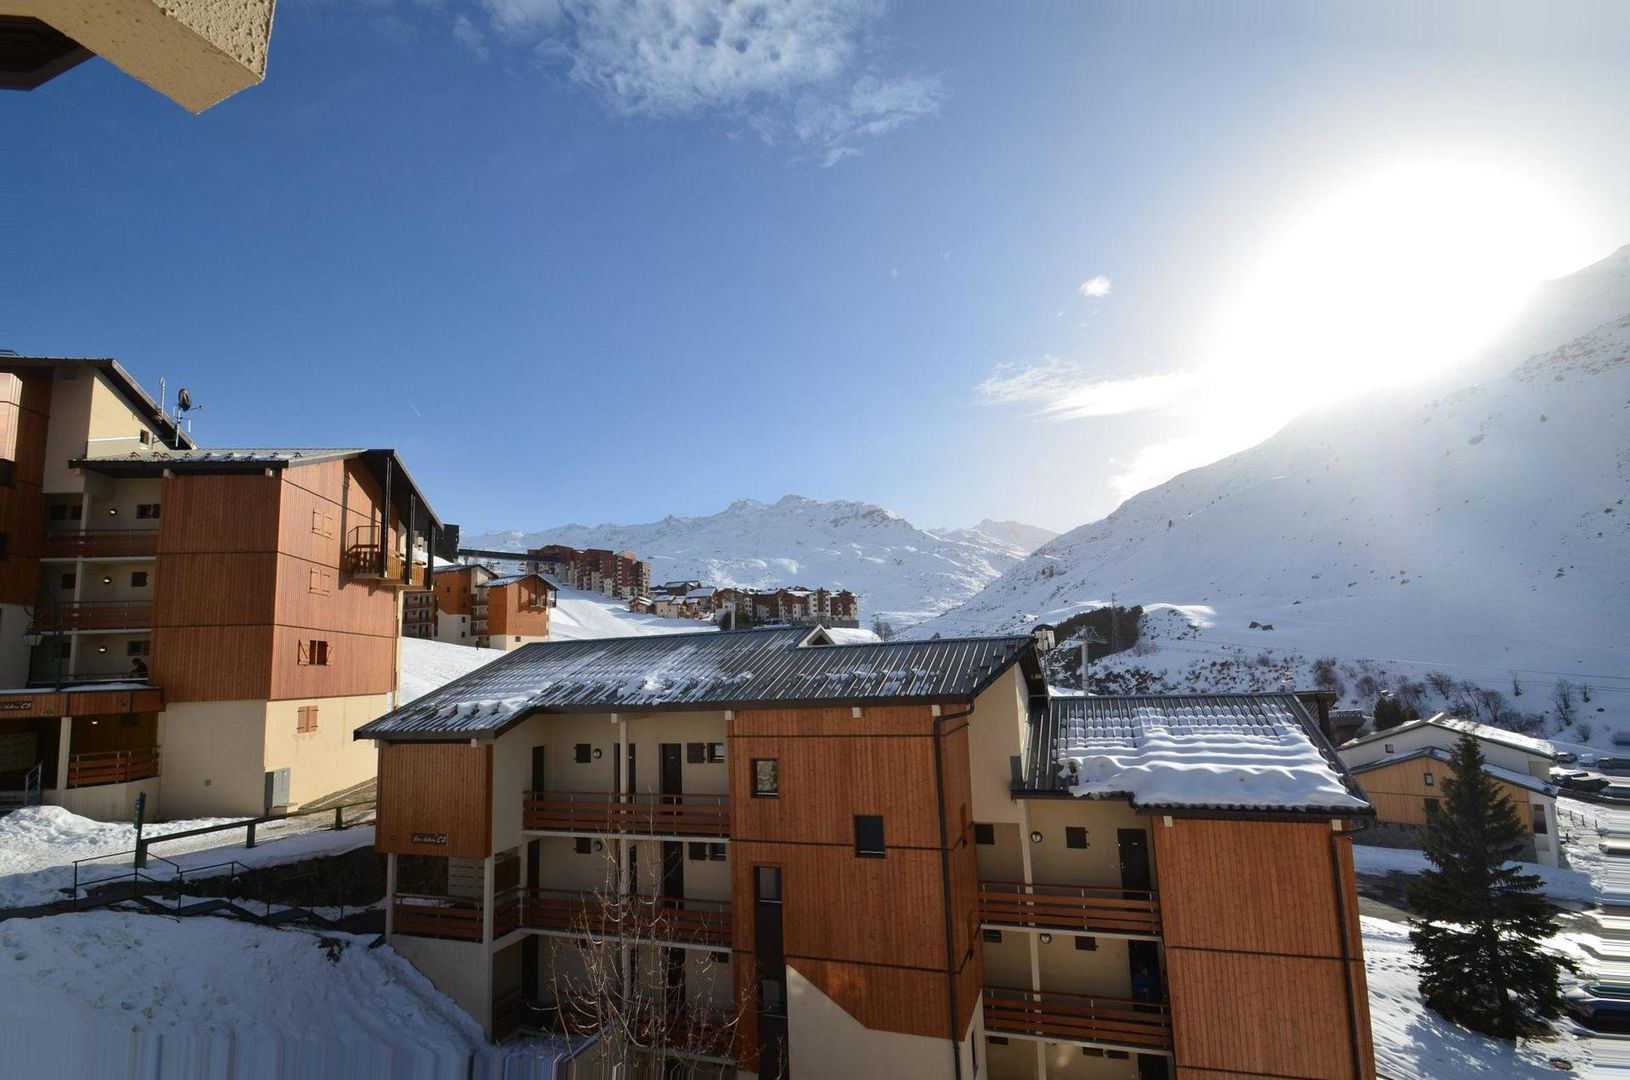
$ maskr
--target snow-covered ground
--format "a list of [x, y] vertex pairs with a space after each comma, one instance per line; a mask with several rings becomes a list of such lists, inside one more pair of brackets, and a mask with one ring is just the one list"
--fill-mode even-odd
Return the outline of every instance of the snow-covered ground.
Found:
[[498, 1058], [534, 1059], [539, 1069], [510, 1071], [506, 1075], [548, 1077], [548, 1047], [489, 1048], [473, 1020], [388, 947], [370, 949], [368, 937], [267, 928], [219, 918], [172, 919], [132, 913], [95, 912], [0, 922], [0, 1045], [5, 1047], [7, 1075], [50, 1077], [112, 1076], [333, 1078], [460, 1078], [497, 1075]]
[[1566, 1061], [1573, 1076], [1591, 1076], [1589, 1045], [1566, 1020], [1558, 1024], [1559, 1033], [1551, 1039], [1523, 1039], [1513, 1044], [1458, 1028], [1427, 1008], [1419, 993], [1416, 959], [1405, 924], [1366, 916], [1361, 919], [1377, 1070], [1381, 1075], [1399, 1080], [1486, 1080], [1492, 1078], [1556, 1077], [1565, 1073], [1553, 1062]]
[[[1522, 869], [1541, 878], [1543, 892], [1554, 900], [1585, 904], [1595, 903], [1600, 893], [1589, 874], [1581, 869], [1552, 867], [1538, 864], [1524, 863]], [[1383, 847], [1360, 844], [1354, 844], [1354, 866], [1358, 873], [1374, 875], [1394, 872], [1418, 874], [1429, 867], [1424, 852], [1416, 849]]]
[[711, 621], [661, 618], [651, 614], [630, 612], [625, 602], [613, 600], [598, 593], [562, 588], [559, 593], [557, 608], [550, 613], [550, 640], [568, 640], [658, 634], [690, 633], [715, 629]]
[[[130, 868], [135, 839], [134, 827], [129, 823], [92, 821], [55, 806], [37, 806], [19, 809], [0, 818], [0, 910], [46, 904], [67, 898], [73, 882], [72, 862], [94, 858], [81, 869], [84, 880], [103, 880]], [[370, 846], [375, 838], [372, 826], [360, 826], [339, 831], [323, 828], [331, 819], [326, 815], [313, 815], [258, 827], [256, 848], [244, 848], [244, 830], [230, 830], [155, 844], [146, 874], [166, 880], [181, 871], [196, 877], [204, 867], [230, 861], [244, 867], [265, 867]], [[144, 836], [150, 838], [231, 820], [215, 818], [174, 821], [144, 827]]]

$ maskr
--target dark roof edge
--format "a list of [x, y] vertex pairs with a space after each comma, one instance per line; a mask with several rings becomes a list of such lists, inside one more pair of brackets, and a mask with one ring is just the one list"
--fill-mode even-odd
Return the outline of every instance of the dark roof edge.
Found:
[[1375, 813], [1373, 806], [1352, 772], [1340, 756], [1305, 703], [1295, 694], [1287, 692], [1295, 703], [1295, 712], [1304, 732], [1317, 750], [1351, 795], [1362, 800], [1370, 815]]
[[[1363, 807], [1283, 807], [1275, 809], [1250, 809], [1212, 805], [1141, 804], [1128, 793], [1087, 796], [1083, 801], [1126, 801], [1136, 813], [1153, 816], [1158, 815], [1179, 818], [1199, 818], [1280, 821], [1294, 821], [1323, 820], [1333, 818], [1374, 817], [1377, 811], [1366, 801]], [[1009, 790], [1013, 798], [1062, 800], [1082, 798], [1064, 790], [1013, 788]]]
[[[1520, 737], [1519, 733], [1509, 732], [1475, 721], [1464, 720], [1442, 712], [1391, 728], [1377, 731], [1348, 740], [1343, 746], [1360, 746], [1369, 744], [1397, 734], [1401, 730], [1415, 731], [1425, 727], [1434, 727], [1444, 731], [1459, 734], [1455, 729], [1437, 721], [1444, 720], [1476, 724], [1484, 729]], [[1555, 750], [1548, 754], [1503, 738], [1498, 733], [1494, 735], [1471, 733], [1473, 737], [1537, 757], [1546, 758], [1554, 762], [1557, 758]], [[1542, 738], [1535, 741], [1548, 742]]]

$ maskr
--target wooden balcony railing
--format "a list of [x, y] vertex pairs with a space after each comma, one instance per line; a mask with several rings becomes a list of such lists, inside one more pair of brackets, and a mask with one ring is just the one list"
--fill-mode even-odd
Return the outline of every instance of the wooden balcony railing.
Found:
[[394, 933], [467, 941], [481, 941], [483, 929], [483, 905], [479, 899], [397, 893], [392, 906], [392, 927]]
[[48, 631], [77, 631], [151, 628], [152, 622], [152, 604], [147, 602], [105, 601], [80, 601], [76, 602], [63, 602], [43, 607], [37, 616], [40, 629]]
[[728, 948], [732, 937], [731, 907], [729, 902], [693, 898], [651, 897], [605, 898], [590, 892], [525, 887], [518, 892], [520, 924], [528, 928], [569, 932], [585, 932], [626, 939], [661, 941]]
[[158, 529], [94, 530], [49, 530], [45, 534], [42, 555], [46, 558], [146, 558], [156, 556]]
[[135, 781], [159, 776], [160, 753], [156, 747], [151, 749], [113, 751], [70, 755], [68, 763], [67, 788], [78, 788]]
[[1000, 926], [1156, 936], [1160, 933], [1159, 903], [1156, 894], [1150, 891], [1100, 887], [980, 881], [978, 894], [981, 922]]
[[386, 550], [381, 563], [380, 531], [377, 526], [358, 526], [351, 530], [345, 544], [345, 569], [355, 579], [377, 582], [389, 586], [416, 589], [429, 588], [428, 570], [424, 562], [416, 560], [412, 563], [408, 580], [403, 580], [405, 556], [397, 550]]
[[983, 992], [985, 1028], [992, 1033], [1105, 1044], [1136, 1050], [1170, 1050], [1172, 1045], [1170, 1018], [1166, 1005], [1114, 998], [986, 986]]
[[630, 833], [647, 835], [725, 837], [729, 835], [729, 796], [688, 794], [676, 795], [529, 791], [524, 794], [523, 823], [526, 829], [587, 833]]

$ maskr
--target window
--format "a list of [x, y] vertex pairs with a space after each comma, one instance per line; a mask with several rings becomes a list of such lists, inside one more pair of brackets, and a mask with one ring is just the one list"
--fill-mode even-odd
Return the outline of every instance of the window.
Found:
[[1009, 1041], [1007, 1037], [991, 1035], [986, 1036], [986, 1042], [990, 1045], [1004, 1046], [1009, 1045]]
[[1546, 835], [1548, 831], [1545, 808], [1542, 804], [1532, 804], [1532, 812], [1533, 832], [1537, 835]]
[[1082, 1047], [1082, 1053], [1084, 1057], [1103, 1057], [1105, 1052], [1102, 1048], [1092, 1047]]
[[589, 763], [592, 759], [592, 751], [591, 744], [585, 743], [577, 743], [574, 748], [574, 759], [575, 763]]
[[9, 459], [0, 459], [0, 487], [10, 488], [14, 486], [15, 480], [15, 462]]
[[765, 903], [780, 903], [782, 899], [782, 884], [780, 867], [758, 865], [755, 869], [755, 895], [758, 902]]
[[1088, 848], [1087, 831], [1086, 827], [1066, 826], [1065, 831], [1067, 848], [1084, 849]]
[[783, 1016], [786, 1011], [786, 999], [784, 982], [780, 979], [764, 978], [760, 980], [759, 1005], [761, 1013], [772, 1016]]
[[691, 742], [686, 744], [686, 757], [687, 763], [694, 764], [702, 763], [705, 759], [705, 744], [698, 742]]
[[129, 657], [145, 657], [149, 655], [150, 651], [150, 640], [142, 639], [144, 640], [131, 640], [126, 643], [126, 655]]
[[592, 853], [592, 846], [591, 839], [587, 837], [579, 837], [574, 840], [574, 849], [575, 853], [580, 855]]
[[82, 505], [78, 503], [63, 503], [51, 505], [48, 518], [53, 521], [77, 521], [82, 519]]
[[1429, 825], [1434, 819], [1439, 811], [1439, 799], [1434, 797], [1425, 798], [1425, 808], [1427, 820]]
[[59, 583], [60, 588], [64, 590], [70, 590], [74, 588], [76, 581], [76, 574], [72, 572], [68, 572], [60, 574]]
[[1430, 787], [1435, 786], [1435, 777], [1433, 773], [1428, 772], [1424, 774], [1424, 782], [1425, 786]]
[[140, 444], [146, 446], [151, 445], [153, 436], [151, 430], [143, 429], [138, 432], [138, 437]]
[[310, 593], [320, 595], [331, 595], [334, 580], [329, 573], [323, 569], [313, 568], [308, 571], [308, 589]]
[[705, 759], [706, 763], [715, 764], [721, 764], [725, 762], [725, 744], [721, 742], [706, 743]]
[[778, 759], [761, 759], [752, 760], [753, 782], [752, 797], [777, 797], [779, 793]]
[[728, 952], [713, 952], [709, 954], [711, 962], [717, 964], [727, 964], [731, 962], [731, 954]]
[[974, 825], [975, 843], [981, 845], [995, 845], [994, 825], [987, 823], [977, 823]]
[[982, 930], [982, 937], [985, 942], [992, 943], [1000, 943], [1002, 940], [1002, 932], [998, 930], [988, 929]]
[[0, 561], [9, 561], [9, 534], [5, 533], [0, 533]]
[[1098, 948], [1096, 938], [1088, 936], [1077, 936], [1074, 940], [1074, 948], [1078, 951], [1096, 951]]
[[136, 517], [139, 519], [158, 519], [160, 516], [160, 505], [157, 503], [143, 503], [136, 506]]
[[688, 846], [689, 850], [689, 858], [694, 861], [726, 861], [726, 844], [722, 842], [690, 842]]
[[855, 852], [858, 857], [883, 858], [886, 853], [883, 818], [879, 815], [856, 815], [854, 819], [855, 837]]
[[1126, 1051], [1112, 1050], [1106, 1050], [1105, 1057], [1110, 1060], [1130, 1060], [1130, 1053]]
[[298, 642], [297, 664], [311, 666], [328, 666], [330, 656], [329, 641], [320, 639], [311, 639]]
[[297, 709], [297, 723], [296, 734], [314, 733], [317, 729], [318, 715], [318, 706], [302, 706]]
[[327, 511], [320, 509], [313, 509], [311, 523], [311, 533], [327, 538], [333, 536], [333, 518]]
[[149, 575], [147, 571], [132, 571], [129, 580], [131, 588], [143, 588], [147, 587], [149, 579]]

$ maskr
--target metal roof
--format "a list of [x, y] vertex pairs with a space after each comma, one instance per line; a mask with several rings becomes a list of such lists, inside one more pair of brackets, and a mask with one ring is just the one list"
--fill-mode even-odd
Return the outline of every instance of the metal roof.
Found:
[[1450, 732], [1456, 738], [1463, 733], [1468, 733], [1481, 740], [1552, 761], [1556, 759], [1556, 749], [1550, 742], [1477, 722], [1449, 716], [1443, 712], [1432, 716], [1411, 721], [1355, 738], [1343, 744], [1342, 749], [1365, 745], [1429, 727]]
[[1033, 680], [1040, 675], [1029, 635], [846, 645], [802, 644], [810, 635], [808, 628], [693, 633], [538, 643], [527, 645], [356, 730], [355, 737], [394, 740], [464, 738], [498, 734], [533, 713], [685, 710], [701, 711], [763, 706], [808, 706], [955, 703], [973, 698], [1014, 663], [1023, 661]]
[[[1088, 773], [1095, 759], [1116, 762], [1105, 774], [1111, 787], [1116, 783], [1115, 768], [1124, 768], [1125, 789], [1113, 793], [1129, 796], [1137, 808], [1355, 814], [1353, 798], [1361, 802], [1360, 815], [1374, 812], [1303, 702], [1294, 693], [1239, 693], [1107, 696], [1053, 695], [1031, 709], [1028, 755], [1013, 791], [1019, 796], [1072, 795], [1081, 776], [1071, 777], [1059, 766], [1066, 758], [1085, 759]], [[1207, 780], [1232, 777], [1241, 789], [1224, 800], [1211, 797], [1223, 784], [1197, 781], [1193, 800], [1161, 797], [1139, 800], [1140, 781], [1157, 780], [1146, 787], [1164, 791], [1183, 786], [1182, 774], [1198, 775], [1203, 770]], [[1323, 805], [1301, 798], [1308, 785], [1294, 782], [1297, 774], [1338, 797]]]
[[558, 591], [558, 586], [544, 574], [533, 572], [523, 572], [494, 577], [485, 583], [488, 588], [496, 588], [505, 586], [536, 577], [551, 589]]
[[[1392, 755], [1361, 764], [1350, 766], [1350, 770], [1355, 776], [1405, 762], [1426, 758], [1445, 764], [1452, 764], [1452, 752], [1438, 747], [1426, 747], [1401, 755]], [[1554, 796], [1558, 793], [1558, 788], [1542, 779], [1485, 763], [1483, 771], [1493, 777], [1537, 793]]]

